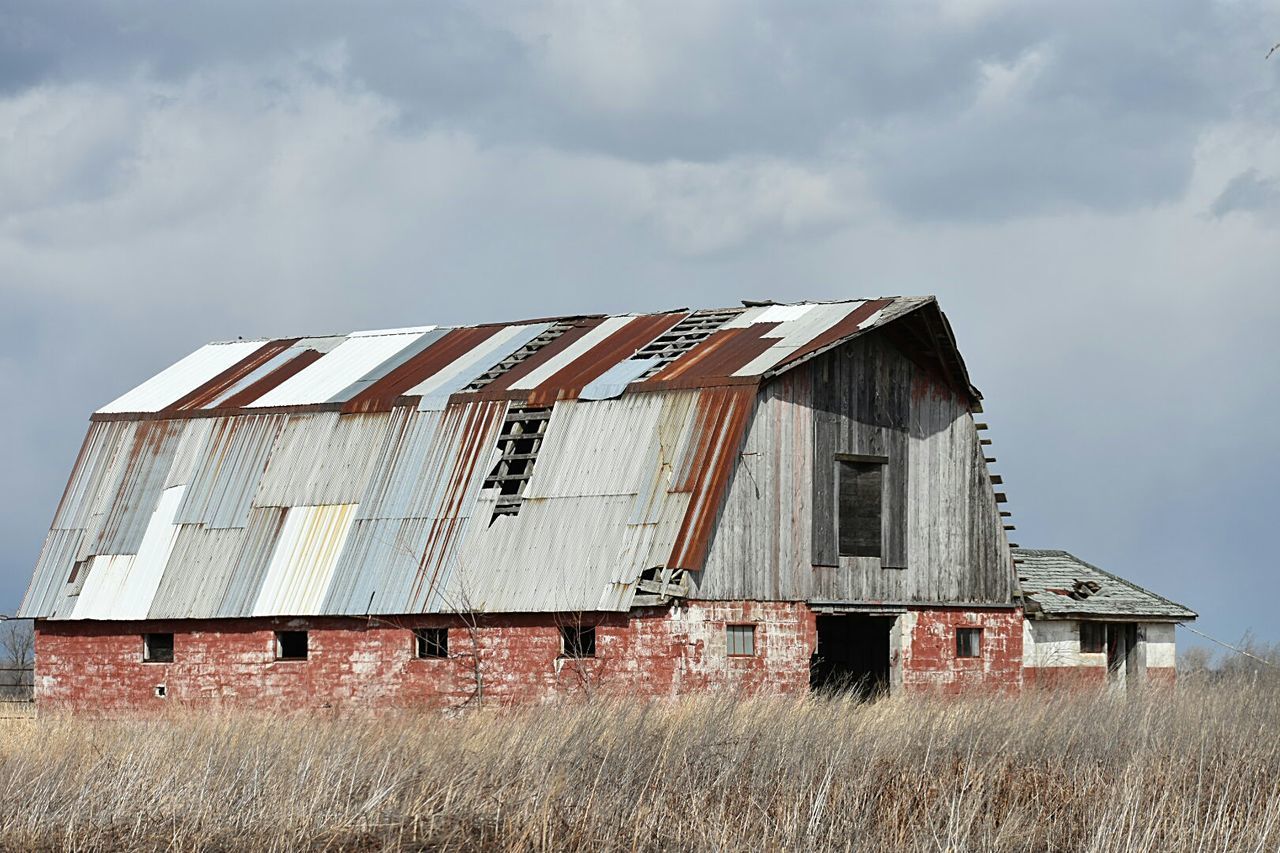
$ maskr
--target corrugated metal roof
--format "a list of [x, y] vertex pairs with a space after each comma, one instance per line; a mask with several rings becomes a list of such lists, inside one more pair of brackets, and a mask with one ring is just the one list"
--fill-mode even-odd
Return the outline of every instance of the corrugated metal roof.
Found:
[[[387, 410], [400, 396], [417, 398], [421, 410], [441, 410], [452, 394], [530, 398], [537, 406], [560, 399], [595, 399], [669, 387], [712, 387], [757, 379], [819, 350], [933, 302], [932, 297], [898, 297], [867, 301], [863, 300], [609, 317], [569, 317], [510, 324], [452, 328], [429, 326], [360, 332], [320, 338], [289, 338], [209, 344], [98, 411], [100, 417], [173, 411], [175, 416], [200, 417], [211, 411], [316, 408], [348, 403], [347, 411]], [[466, 390], [471, 383], [556, 324], [565, 328], [539, 351], [513, 365], [482, 388]], [[684, 319], [703, 319], [694, 345], [669, 348], [665, 357], [654, 358], [655, 351], [664, 351], [660, 337]], [[665, 365], [657, 375], [644, 376], [657, 365]]]
[[268, 343], [263, 341], [240, 341], [206, 345], [100, 409], [100, 413], [150, 412], [159, 411], [180, 399]]
[[[95, 416], [61, 502], [20, 613], [43, 618], [201, 618], [258, 615], [391, 614], [467, 609], [516, 611], [626, 609], [646, 569], [700, 567], [764, 377], [933, 300], [898, 299], [604, 317], [575, 317], [453, 329], [429, 327], [210, 345], [122, 397]], [[552, 409], [537, 450], [510, 450], [532, 466], [516, 515], [494, 515], [498, 488], [483, 486], [502, 453], [497, 439], [511, 407]]]
[[1028, 612], [1056, 618], [1078, 618], [1084, 616], [1113, 617], [1152, 617], [1185, 620], [1195, 619], [1197, 614], [1189, 609], [1084, 561], [1065, 551], [1054, 550], [1012, 549], [1022, 593], [1028, 601]]

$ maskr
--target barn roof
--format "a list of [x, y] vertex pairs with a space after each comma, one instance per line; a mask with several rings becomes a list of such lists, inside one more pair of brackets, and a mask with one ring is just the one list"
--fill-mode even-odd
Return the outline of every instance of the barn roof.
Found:
[[1181, 620], [1196, 619], [1196, 613], [1155, 593], [1094, 566], [1065, 551], [1054, 550], [1012, 549], [1019, 580], [1029, 613], [1047, 618], [1114, 617], [1138, 617]]
[[738, 308], [617, 316], [578, 316], [453, 328], [431, 326], [320, 336], [209, 344], [96, 411], [20, 610], [22, 616], [65, 619], [134, 619], [387, 614], [465, 610], [500, 612], [623, 610], [673, 578], [669, 570], [699, 569], [759, 384], [865, 332], [891, 324], [903, 347], [933, 357], [939, 370], [977, 403], [944, 317], [932, 297], [894, 297], [833, 303], [751, 304]]

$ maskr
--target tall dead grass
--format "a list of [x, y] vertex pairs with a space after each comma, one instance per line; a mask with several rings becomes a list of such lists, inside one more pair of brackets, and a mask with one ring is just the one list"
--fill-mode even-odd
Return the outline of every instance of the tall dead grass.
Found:
[[601, 701], [444, 717], [435, 714], [355, 719], [178, 714], [160, 719], [124, 721], [57, 719], [13, 723], [0, 730], [0, 844], [12, 849], [711, 850], [1275, 850], [1280, 839], [1280, 689], [1232, 683], [1134, 695], [1031, 693], [1019, 697], [893, 698], [865, 706], [849, 699], [695, 697], [671, 703]]

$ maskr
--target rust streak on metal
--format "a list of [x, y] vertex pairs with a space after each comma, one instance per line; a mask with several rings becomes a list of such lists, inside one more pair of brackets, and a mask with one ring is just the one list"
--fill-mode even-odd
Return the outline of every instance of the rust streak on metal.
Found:
[[402, 393], [434, 375], [502, 330], [502, 326], [491, 325], [479, 327], [465, 327], [451, 330], [424, 350], [393, 370], [347, 402], [342, 409], [342, 413], [363, 412], [382, 412], [391, 410]]
[[219, 409], [234, 409], [243, 407], [257, 399], [320, 359], [323, 354], [316, 350], [306, 350], [221, 403]]
[[876, 313], [892, 303], [892, 299], [879, 299], [866, 302], [854, 309], [844, 318], [817, 336], [807, 344], [780, 361], [773, 369], [775, 371], [792, 362], [818, 351], [858, 332], [860, 325]]
[[465, 396], [470, 400], [502, 399], [512, 384], [535, 370], [600, 324], [604, 318], [589, 318], [578, 321], [558, 337], [478, 391]]
[[203, 408], [215, 400], [238, 382], [296, 343], [299, 338], [269, 341], [238, 362], [168, 406], [167, 411]]
[[604, 339], [543, 382], [529, 393], [528, 404], [532, 406], [549, 406], [559, 399], [576, 399], [583, 388], [615, 365], [631, 357], [642, 347], [673, 327], [686, 315], [681, 312], [637, 317]]
[[453, 406], [446, 410], [446, 421], [456, 421], [462, 414], [466, 417], [456, 435], [453, 429], [442, 428], [441, 433], [454, 448], [450, 479], [431, 527], [415, 579], [411, 600], [421, 600], [426, 607], [439, 582], [439, 573], [448, 555], [449, 546], [461, 527], [459, 516], [467, 497], [468, 491], [487, 448], [491, 446], [494, 431], [505, 415], [507, 405], [502, 402], [486, 402]]
[[648, 380], [637, 384], [642, 386], [670, 382], [695, 380], [701, 385], [713, 379], [730, 376], [777, 342], [775, 338], [769, 338], [767, 334], [777, 328], [778, 323], [762, 323], [744, 327], [718, 330], [688, 352], [668, 365]]
[[716, 518], [736, 463], [756, 396], [755, 388], [739, 386], [704, 392], [698, 400], [696, 455], [683, 484], [692, 494], [669, 560], [669, 567], [696, 570], [701, 568], [708, 549]]

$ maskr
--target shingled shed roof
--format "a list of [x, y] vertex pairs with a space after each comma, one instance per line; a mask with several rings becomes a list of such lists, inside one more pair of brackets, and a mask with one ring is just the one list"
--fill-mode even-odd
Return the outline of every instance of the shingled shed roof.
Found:
[[639, 591], [661, 594], [677, 571], [699, 569], [762, 382], [872, 329], [883, 329], [913, 357], [925, 359], [977, 403], [945, 319], [932, 297], [898, 297], [835, 303], [775, 304], [616, 317], [582, 316], [456, 328], [430, 326], [315, 337], [208, 344], [95, 412], [20, 612], [23, 616], [58, 619], [132, 619], [391, 614], [450, 611], [523, 612], [627, 610]]
[[1102, 570], [1065, 551], [1052, 550], [1013, 549], [1013, 554], [1028, 613], [1049, 618], [1112, 617], [1140, 617], [1183, 621], [1195, 619], [1196, 613], [1137, 585]]

